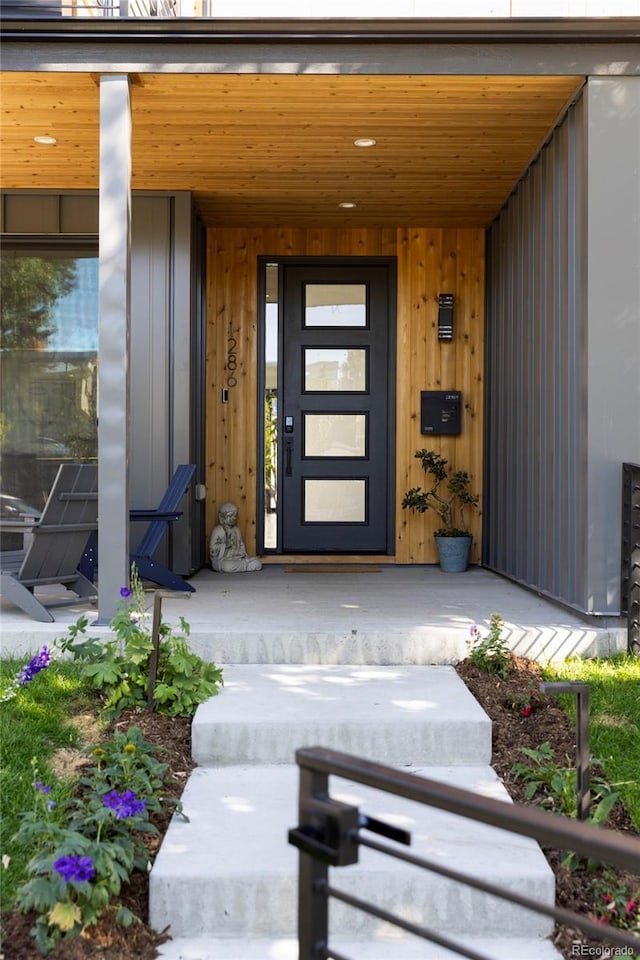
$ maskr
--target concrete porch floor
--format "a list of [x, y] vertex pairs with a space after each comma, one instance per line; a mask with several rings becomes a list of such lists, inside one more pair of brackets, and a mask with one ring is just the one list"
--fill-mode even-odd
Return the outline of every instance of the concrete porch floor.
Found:
[[[563, 659], [570, 655], [605, 656], [627, 648], [624, 621], [585, 620], [481, 567], [472, 567], [464, 574], [443, 574], [437, 566], [372, 565], [332, 572], [310, 572], [309, 567], [271, 564], [256, 573], [225, 575], [202, 569], [190, 579], [197, 591], [189, 597], [165, 598], [162, 609], [164, 621], [177, 625], [181, 615], [190, 624], [192, 647], [202, 656], [220, 663], [451, 663], [467, 655], [471, 625], [477, 624], [484, 635], [493, 612], [499, 612], [506, 623], [503, 635], [514, 653], [543, 661]], [[3, 655], [21, 655], [65, 634], [68, 626], [84, 613], [89, 617], [91, 635], [101, 636], [108, 628], [93, 626], [95, 606], [83, 604], [53, 608], [54, 623], [36, 623], [17, 607], [2, 599], [0, 609], [0, 632]], [[149, 585], [149, 603], [153, 601], [153, 585]]]

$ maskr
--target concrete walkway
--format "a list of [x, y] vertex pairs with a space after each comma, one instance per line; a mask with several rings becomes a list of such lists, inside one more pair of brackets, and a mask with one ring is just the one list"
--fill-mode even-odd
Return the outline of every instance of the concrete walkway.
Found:
[[[518, 654], [553, 659], [575, 653], [609, 652], [616, 647], [616, 631], [588, 624], [478, 567], [463, 575], [444, 575], [436, 568], [381, 567], [375, 572], [314, 573], [269, 567], [257, 575], [219, 576], [201, 573], [187, 612], [199, 652], [224, 664], [225, 687], [221, 694], [199, 708], [192, 727], [192, 753], [198, 764], [182, 797], [188, 821], [174, 818], [151, 873], [150, 917], [157, 930], [169, 925], [174, 939], [161, 949], [164, 960], [297, 960], [296, 919], [297, 852], [286, 843], [287, 830], [297, 822], [298, 772], [292, 761], [297, 747], [318, 743], [511, 802], [490, 765], [490, 722], [449, 664], [467, 654], [472, 623], [486, 627], [494, 610], [504, 615], [507, 641]], [[360, 865], [333, 873], [333, 883], [455, 938], [492, 960], [553, 960], [558, 957], [548, 938], [551, 928], [545, 919], [470, 892], [433, 874], [420, 874], [364, 851]], [[332, 777], [332, 789], [370, 814], [411, 829], [414, 852], [547, 902], [553, 902], [553, 876], [536, 843], [389, 797]], [[454, 955], [337, 905], [331, 909], [331, 946], [343, 956], [361, 960], [447, 960]]]
[[[317, 744], [345, 751], [510, 803], [505, 789], [490, 766], [491, 724], [452, 666], [360, 667], [269, 665], [228, 665], [222, 693], [198, 709], [193, 726], [193, 753], [200, 766], [192, 773], [182, 799], [187, 820], [174, 818], [155, 861], [150, 878], [150, 922], [159, 931], [168, 926], [174, 939], [160, 949], [164, 960], [289, 960], [296, 957], [297, 851], [287, 843], [287, 831], [297, 823], [298, 769], [291, 763], [297, 746]], [[549, 940], [553, 921], [365, 848], [356, 865], [331, 871], [331, 885], [454, 939], [461, 938], [491, 960], [559, 960]], [[342, 780], [331, 778], [331, 794], [366, 813], [411, 831], [411, 853], [550, 904], [554, 901], [554, 877], [537, 845], [531, 840]], [[357, 910], [331, 902], [330, 945], [340, 956], [361, 960], [443, 960], [450, 955]]]
[[[444, 574], [436, 567], [383, 566], [330, 573], [269, 564], [256, 574], [222, 575], [203, 570], [193, 577], [194, 595], [163, 600], [163, 618], [176, 625], [181, 615], [190, 623], [193, 649], [224, 666], [225, 687], [219, 696], [200, 707], [193, 722], [193, 754], [198, 764], [182, 797], [188, 821], [174, 818], [152, 870], [150, 916], [157, 930], [170, 925], [174, 939], [161, 949], [164, 960], [297, 960], [296, 919], [297, 852], [287, 842], [287, 830], [297, 823], [297, 769], [292, 762], [297, 746], [326, 745], [508, 801], [508, 795], [490, 766], [490, 722], [450, 665], [467, 654], [473, 623], [485, 633], [492, 613], [499, 612], [505, 621], [504, 637], [515, 653], [548, 661], [575, 654], [607, 654], [626, 646], [622, 624], [589, 623], [483, 569], [474, 567], [464, 574]], [[362, 863], [337, 874], [340, 885], [456, 937], [491, 960], [555, 960], [548, 921], [463, 890], [440, 878], [372, 858], [364, 850]], [[436, 811], [424, 809], [335, 780], [336, 789], [371, 814], [408, 827], [414, 838], [414, 851], [552, 903], [553, 876], [535, 843]], [[402, 935], [398, 940], [385, 924], [364, 920], [342, 905], [332, 911], [332, 946], [354, 960], [448, 960], [452, 954]], [[91, 607], [56, 608], [54, 624], [35, 623], [17, 608], [2, 604], [2, 651], [23, 654], [60, 635]], [[92, 636], [107, 633], [107, 628], [90, 627]]]

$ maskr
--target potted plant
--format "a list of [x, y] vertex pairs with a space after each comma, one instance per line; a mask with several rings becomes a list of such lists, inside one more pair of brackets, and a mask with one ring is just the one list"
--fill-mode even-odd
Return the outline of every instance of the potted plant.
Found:
[[[414, 456], [421, 461], [424, 472], [432, 478], [431, 486], [424, 490], [420, 487], [414, 487], [405, 492], [401, 505], [403, 509], [411, 509], [423, 514], [430, 509], [434, 510], [440, 518], [442, 525], [434, 533], [441, 569], [445, 572], [463, 572], [467, 567], [472, 541], [472, 537], [465, 524], [464, 511], [466, 507], [477, 508], [479, 501], [479, 496], [470, 492], [470, 475], [465, 471], [458, 470], [448, 473], [447, 469], [448, 461], [441, 455], [433, 451], [423, 449], [416, 452]], [[441, 485], [446, 481], [448, 494], [441, 489]]]

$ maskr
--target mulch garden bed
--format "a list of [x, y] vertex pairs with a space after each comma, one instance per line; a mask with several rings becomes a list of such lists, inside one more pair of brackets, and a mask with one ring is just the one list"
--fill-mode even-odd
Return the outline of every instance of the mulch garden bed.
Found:
[[[536, 691], [542, 679], [538, 663], [524, 658], [512, 657], [508, 679], [504, 680], [484, 672], [468, 660], [461, 661], [456, 670], [492, 721], [492, 765], [515, 802], [526, 803], [525, 793], [526, 783], [514, 778], [511, 771], [514, 763], [523, 761], [522, 746], [536, 750], [547, 741], [553, 750], [555, 762], [562, 766], [574, 766], [576, 757], [576, 736], [574, 726], [555, 697], [543, 697], [526, 717], [510, 704]], [[593, 887], [603, 874], [602, 869], [588, 870], [583, 865], [570, 870], [561, 865], [561, 852], [543, 847], [543, 851], [556, 877], [556, 904], [576, 912], [591, 914], [594, 902]], [[578, 955], [578, 944], [584, 944], [585, 950], [595, 945], [577, 931], [566, 927], [557, 927], [553, 940], [558, 949], [566, 959]], [[607, 828], [637, 836], [637, 832], [624, 806], [618, 802], [613, 808], [606, 824]], [[640, 890], [640, 877], [621, 875], [620, 880]], [[599, 952], [581, 955], [603, 956]]]
[[[141, 921], [126, 928], [115, 922], [114, 911], [105, 915], [97, 925], [88, 929], [86, 936], [60, 941], [49, 957], [53, 960], [154, 960], [158, 955], [157, 947], [168, 938], [168, 934], [158, 934], [148, 926], [148, 877], [137, 872], [123, 891], [117, 902], [125, 905]], [[155, 713], [128, 710], [104, 732], [107, 740], [115, 729], [124, 730], [134, 725], [141, 728], [144, 738], [158, 747], [157, 759], [167, 764], [166, 796], [177, 798], [181, 796], [189, 774], [194, 765], [191, 759], [191, 719], [169, 717]], [[2, 916], [3, 938], [1, 958], [5, 960], [35, 960], [42, 957], [29, 932], [34, 922], [33, 915], [12, 913]], [[161, 834], [149, 842], [151, 848], [159, 846], [170, 819], [170, 813], [163, 817], [153, 814], [151, 819]]]

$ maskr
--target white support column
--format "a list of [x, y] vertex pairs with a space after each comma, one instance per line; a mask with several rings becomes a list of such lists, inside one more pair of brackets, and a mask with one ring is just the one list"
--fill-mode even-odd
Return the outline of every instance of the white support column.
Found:
[[131, 116], [128, 75], [101, 75], [100, 82], [99, 270], [99, 375], [98, 414], [99, 510], [99, 623], [107, 623], [116, 612], [121, 587], [129, 584], [129, 423], [130, 254], [131, 166]]
[[588, 306], [587, 310], [588, 338], [588, 516], [589, 586], [593, 612], [617, 613], [619, 607], [622, 461], [640, 463], [640, 284], [638, 268], [640, 257], [640, 77], [609, 77], [589, 78], [586, 91], [588, 111]]

